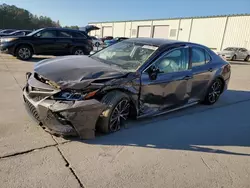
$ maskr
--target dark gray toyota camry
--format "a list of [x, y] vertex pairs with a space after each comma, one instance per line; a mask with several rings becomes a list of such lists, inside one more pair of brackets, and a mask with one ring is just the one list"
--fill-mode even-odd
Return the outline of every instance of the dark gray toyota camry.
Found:
[[48, 131], [54, 134], [63, 135], [79, 136], [84, 139], [93, 138], [96, 130], [106, 133], [118, 131], [128, 118], [139, 118], [166, 113], [200, 103], [210, 105], [215, 103], [226, 89], [229, 81], [231, 72], [229, 63], [224, 60], [208, 48], [199, 44], [161, 39], [145, 38], [133, 38], [110, 46], [89, 56], [67, 56], [44, 60], [36, 64], [33, 73], [26, 73], [27, 83], [23, 90], [23, 94], [24, 100], [32, 114], [42, 125]]

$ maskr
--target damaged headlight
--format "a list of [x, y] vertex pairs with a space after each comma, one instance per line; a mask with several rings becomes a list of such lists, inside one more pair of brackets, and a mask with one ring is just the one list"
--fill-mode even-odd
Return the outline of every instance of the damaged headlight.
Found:
[[98, 90], [96, 90], [88, 93], [84, 93], [72, 91], [62, 91], [52, 96], [52, 99], [57, 100], [70, 100], [68, 101], [84, 100], [88, 99], [92, 97], [96, 94]]

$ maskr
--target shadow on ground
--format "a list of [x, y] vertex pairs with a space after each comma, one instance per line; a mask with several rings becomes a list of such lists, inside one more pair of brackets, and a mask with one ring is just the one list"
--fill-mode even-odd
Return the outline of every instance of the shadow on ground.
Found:
[[[250, 118], [249, 114], [250, 96], [250, 91], [240, 91], [228, 90], [216, 105], [212, 106], [207, 106], [199, 105], [188, 109], [182, 110], [181, 115], [175, 115], [181, 112], [174, 112], [174, 113], [149, 119], [139, 120], [133, 122], [133, 126], [127, 129], [123, 129], [115, 133], [107, 135], [100, 135], [96, 137], [96, 139], [87, 141], [83, 140], [73, 139], [73, 140], [95, 145], [116, 145], [142, 147], [162, 149], [183, 150], [203, 152], [225, 154], [250, 156], [250, 153], [239, 153], [217, 149], [213, 149], [210, 147], [219, 146], [235, 146], [250, 147]], [[228, 106], [225, 108], [220, 108], [224, 106]], [[204, 111], [207, 113], [199, 113]]]

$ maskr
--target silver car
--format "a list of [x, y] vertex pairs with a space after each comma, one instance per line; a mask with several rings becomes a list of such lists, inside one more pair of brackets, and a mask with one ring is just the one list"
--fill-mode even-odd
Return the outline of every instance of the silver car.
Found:
[[250, 52], [245, 48], [231, 47], [229, 47], [220, 52], [218, 52], [218, 56], [219, 55], [228, 60], [232, 60], [232, 61], [236, 60], [240, 60], [249, 61], [250, 56]]

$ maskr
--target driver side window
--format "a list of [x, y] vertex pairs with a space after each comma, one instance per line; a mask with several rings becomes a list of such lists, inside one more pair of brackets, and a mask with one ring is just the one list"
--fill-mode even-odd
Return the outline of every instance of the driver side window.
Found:
[[179, 49], [175, 49], [163, 56], [158, 59], [154, 64], [159, 70], [160, 73], [169, 73], [183, 71], [188, 70], [189, 66], [189, 48], [177, 48]]

